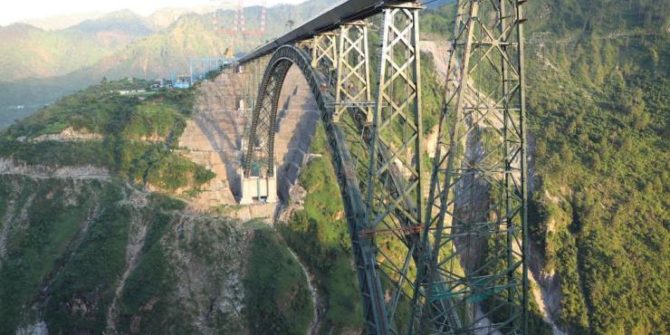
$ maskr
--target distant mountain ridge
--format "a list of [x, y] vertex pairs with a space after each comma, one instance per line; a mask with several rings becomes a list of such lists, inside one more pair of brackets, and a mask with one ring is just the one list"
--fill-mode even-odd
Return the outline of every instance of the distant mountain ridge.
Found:
[[23, 20], [19, 23], [24, 23], [45, 30], [61, 30], [78, 24], [87, 20], [93, 20], [105, 15], [103, 12], [93, 12], [87, 13], [65, 15], [61, 15]]
[[122, 32], [133, 35], [142, 36], [148, 35], [156, 31], [149, 25], [149, 20], [129, 10], [123, 10], [119, 11], [113, 12], [96, 19], [84, 21], [74, 26], [68, 28], [65, 30], [76, 30], [88, 33], [99, 33], [113, 31], [118, 32]]
[[[250, 50], [273, 36], [277, 36], [287, 29], [286, 23], [289, 19], [298, 23], [311, 17], [330, 5], [327, 0], [314, 0], [297, 6], [289, 5], [279, 5], [269, 8], [267, 14], [267, 33], [263, 36], [255, 35], [233, 36], [231, 32], [235, 13], [230, 10], [221, 10], [204, 14], [178, 9], [166, 9], [158, 11], [148, 17], [142, 17], [130, 11], [122, 11], [111, 13], [97, 19], [85, 21], [69, 28], [57, 31], [47, 31], [24, 24], [16, 24], [6, 27], [0, 27], [0, 41], [9, 41], [0, 45], [0, 128], [63, 96], [98, 82], [104, 77], [111, 79], [130, 77], [153, 79], [187, 73], [189, 66], [189, 57], [221, 56], [228, 47], [239, 53]], [[248, 26], [252, 27], [255, 18], [260, 17], [260, 6], [244, 8]], [[25, 107], [17, 110], [17, 106]]]
[[143, 18], [129, 11], [121, 11], [109, 14], [94, 20], [88, 20], [66, 29], [54, 31], [48, 31], [23, 23], [19, 23], [0, 28], [0, 62], [0, 81], [11, 81], [33, 77], [38, 78], [50, 77], [63, 75], [94, 64], [104, 57], [112, 54], [137, 39], [150, 35], [155, 32], [150, 23]]

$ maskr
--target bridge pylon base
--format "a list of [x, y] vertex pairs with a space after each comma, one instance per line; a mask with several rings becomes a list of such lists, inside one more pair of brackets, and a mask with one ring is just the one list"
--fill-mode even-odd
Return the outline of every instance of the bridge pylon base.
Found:
[[277, 181], [276, 176], [250, 176], [248, 177], [244, 176], [243, 172], [240, 168], [240, 180], [241, 184], [240, 187], [241, 197], [239, 203], [241, 205], [250, 205], [260, 203], [278, 203], [277, 188]]

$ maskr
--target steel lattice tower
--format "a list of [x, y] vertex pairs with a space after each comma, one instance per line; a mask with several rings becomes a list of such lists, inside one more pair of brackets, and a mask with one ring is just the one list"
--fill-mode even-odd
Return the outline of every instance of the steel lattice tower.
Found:
[[527, 174], [523, 42], [523, 0], [459, 0], [448, 72], [445, 109], [440, 120], [439, 140], [431, 180], [426, 216], [430, 218], [426, 223], [422, 239], [426, 262], [417, 278], [417, 288], [421, 287], [420, 306], [414, 315], [420, 316], [420, 333], [489, 333], [518, 334], [527, 332], [527, 296], [528, 288], [526, 260], [528, 256], [527, 231]]

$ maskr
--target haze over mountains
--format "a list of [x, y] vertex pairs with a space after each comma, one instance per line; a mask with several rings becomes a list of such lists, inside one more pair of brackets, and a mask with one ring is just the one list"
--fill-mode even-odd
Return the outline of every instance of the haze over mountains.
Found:
[[0, 38], [3, 42], [0, 46], [0, 64], [5, 65], [0, 68], [0, 77], [5, 81], [12, 81], [29, 78], [40, 78], [63, 75], [86, 66], [91, 66], [101, 59], [112, 54], [137, 39], [151, 34], [155, 31], [147, 20], [129, 11], [121, 11], [106, 15], [98, 19], [92, 20], [87, 20], [66, 29], [55, 31], [47, 31], [25, 24], [15, 24], [0, 28]]
[[45, 30], [58, 30], [67, 28], [87, 20], [93, 20], [105, 15], [105, 12], [92, 12], [86, 13], [64, 15], [59, 15], [40, 18], [26, 19], [19, 22], [27, 24]]
[[[300, 6], [280, 5], [268, 9], [266, 34], [238, 36], [231, 34], [234, 12], [227, 10], [198, 14], [207, 8], [197, 8], [193, 11], [182, 9], [162, 9], [145, 18], [128, 10], [113, 12], [94, 19], [85, 20], [65, 29], [48, 31], [23, 23], [0, 27], [0, 105], [0, 128], [65, 95], [100, 81], [104, 77], [111, 79], [134, 77], [152, 79], [177, 75], [188, 71], [189, 57], [219, 57], [229, 48], [235, 52], [244, 52], [286, 29], [287, 20], [300, 22], [329, 5], [328, 1], [318, 0]], [[260, 14], [260, 7], [247, 7], [245, 13], [248, 24], [253, 26]]]
[[[59, 15], [46, 17], [21, 20], [20, 22], [45, 30], [62, 30], [79, 24], [85, 21], [95, 20], [110, 14], [107, 12], [96, 11], [87, 13]], [[145, 17], [150, 22], [155, 23], [164, 28], [174, 21], [183, 14], [188, 13], [206, 14], [217, 10], [216, 5], [206, 5], [202, 6], [195, 6], [187, 8], [173, 7], [168, 7], [160, 9]]]

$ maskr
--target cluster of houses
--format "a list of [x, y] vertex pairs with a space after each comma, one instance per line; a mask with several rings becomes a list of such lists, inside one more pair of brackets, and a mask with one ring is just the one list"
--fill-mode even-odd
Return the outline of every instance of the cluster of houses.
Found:
[[192, 82], [191, 76], [177, 76], [174, 80], [170, 79], [159, 79], [154, 81], [151, 86], [151, 89], [171, 88], [182, 89], [186, 89], [191, 87], [193, 83]]

